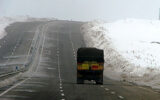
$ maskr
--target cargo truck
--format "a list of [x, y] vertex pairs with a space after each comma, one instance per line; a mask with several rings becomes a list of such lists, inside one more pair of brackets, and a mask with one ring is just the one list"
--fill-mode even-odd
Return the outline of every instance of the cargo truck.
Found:
[[90, 48], [82, 47], [84, 48], [79, 48], [77, 51], [77, 84], [83, 84], [84, 82], [84, 80], [89, 80], [89, 81], [93, 80], [97, 83], [95, 84], [103, 84], [103, 78], [104, 62], [104, 54], [103, 50], [95, 48]]

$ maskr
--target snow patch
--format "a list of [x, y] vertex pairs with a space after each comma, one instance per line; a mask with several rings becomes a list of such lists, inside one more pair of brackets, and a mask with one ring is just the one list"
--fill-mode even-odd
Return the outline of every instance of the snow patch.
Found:
[[8, 33], [5, 32], [5, 28], [11, 24], [15, 22], [20, 22], [27, 21], [28, 17], [0, 17], [0, 39], [1, 39]]
[[45, 21], [58, 20], [55, 18], [36, 18], [28, 16], [17, 16], [13, 17], [0, 17], [0, 39], [1, 39], [8, 33], [5, 32], [5, 28], [11, 24], [15, 22], [22, 22], [37, 21]]
[[160, 21], [156, 20], [152, 20], [132, 19], [127, 19], [125, 20], [121, 20], [109, 23], [97, 21], [90, 22], [82, 26], [82, 32], [87, 46], [92, 47], [96, 47], [104, 50], [105, 54], [105, 69], [104, 74], [108, 77], [112, 79], [121, 80], [128, 80], [126, 81], [137, 83], [137, 84], [150, 86], [154, 88], [160, 88], [160, 58], [159, 54], [160, 48]]

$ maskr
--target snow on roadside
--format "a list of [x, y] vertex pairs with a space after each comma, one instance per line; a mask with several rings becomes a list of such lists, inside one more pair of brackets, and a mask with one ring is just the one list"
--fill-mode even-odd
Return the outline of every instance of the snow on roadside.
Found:
[[140, 85], [145, 85], [150, 86], [153, 88], [159, 88], [160, 90], [160, 58], [159, 54], [160, 50], [160, 21], [154, 20], [149, 20], [131, 19], [127, 19], [125, 20], [121, 20], [109, 23], [108, 23], [97, 21], [90, 22], [82, 26], [82, 32], [87, 46], [91, 47], [95, 47], [99, 48], [104, 49], [105, 55], [105, 68], [104, 75], [112, 79], [119, 80], [125, 80], [127, 81], [136, 83]]
[[1, 39], [8, 33], [5, 32], [5, 28], [11, 24], [15, 22], [19, 22], [34, 21], [46, 21], [55, 20], [55, 18], [35, 18], [27, 16], [17, 16], [13, 17], [0, 17], [0, 39]]
[[8, 33], [5, 32], [5, 28], [11, 24], [15, 22], [18, 22], [27, 21], [28, 18], [26, 17], [0, 17], [0, 39], [1, 39]]

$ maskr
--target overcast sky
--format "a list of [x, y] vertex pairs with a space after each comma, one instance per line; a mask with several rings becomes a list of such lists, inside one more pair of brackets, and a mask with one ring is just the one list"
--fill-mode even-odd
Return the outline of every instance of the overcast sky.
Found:
[[61, 19], [65, 19], [82, 20], [91, 20], [95, 19], [110, 20], [120, 19], [129, 18], [137, 18], [154, 19], [158, 19], [158, 14], [160, 6], [160, 0], [0, 0], [0, 16], [9, 16], [24, 15], [28, 15], [36, 17], [53, 17]]

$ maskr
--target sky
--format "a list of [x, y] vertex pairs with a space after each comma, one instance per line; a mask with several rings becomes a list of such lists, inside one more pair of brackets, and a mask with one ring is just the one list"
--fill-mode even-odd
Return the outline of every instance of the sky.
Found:
[[150, 19], [158, 19], [159, 13], [160, 4], [160, 0], [0, 0], [0, 16], [14, 16], [27, 15], [35, 17], [52, 17], [60, 19], [76, 20], [80, 20], [85, 21], [100, 19], [98, 20], [113, 20], [131, 18]]

